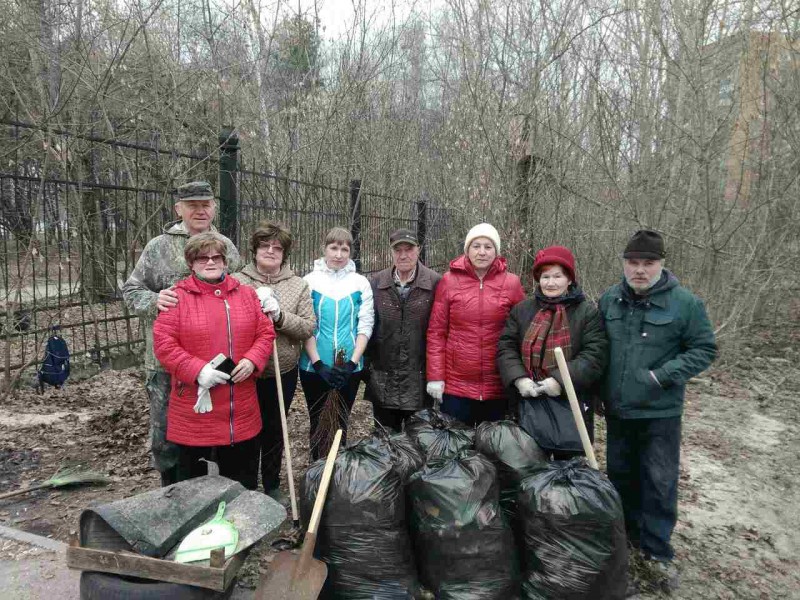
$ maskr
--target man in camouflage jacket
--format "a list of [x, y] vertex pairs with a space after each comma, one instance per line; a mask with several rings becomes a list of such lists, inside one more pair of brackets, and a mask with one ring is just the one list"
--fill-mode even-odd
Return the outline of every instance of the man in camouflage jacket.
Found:
[[[176, 448], [166, 440], [166, 424], [167, 408], [171, 387], [171, 377], [156, 360], [153, 349], [152, 327], [159, 311], [166, 310], [177, 303], [177, 296], [171, 288], [178, 281], [188, 276], [191, 272], [184, 258], [184, 247], [190, 236], [210, 230], [215, 231], [212, 223], [216, 210], [216, 204], [210, 184], [206, 182], [192, 182], [178, 187], [175, 197], [175, 210], [180, 219], [165, 226], [163, 234], [150, 240], [144, 249], [132, 273], [122, 287], [123, 298], [128, 308], [137, 315], [144, 330], [146, 347], [145, 351], [146, 389], [150, 404], [150, 435], [153, 466], [160, 472], [163, 487], [175, 482]], [[229, 273], [239, 269], [241, 260], [238, 252], [230, 239], [226, 238]]]

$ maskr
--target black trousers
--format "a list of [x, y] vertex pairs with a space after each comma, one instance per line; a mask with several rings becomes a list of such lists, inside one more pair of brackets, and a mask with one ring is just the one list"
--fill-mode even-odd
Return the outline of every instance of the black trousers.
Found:
[[417, 411], [381, 407], [373, 403], [373, 419], [376, 425], [379, 424], [388, 429], [398, 432], [402, 431], [403, 423], [412, 415]]
[[[300, 371], [300, 380], [308, 408], [310, 423], [310, 447], [312, 461], [320, 458], [320, 452], [316, 440], [321, 414], [326, 402], [328, 394], [332, 389], [321, 377], [314, 372]], [[361, 371], [352, 374], [347, 386], [339, 391], [343, 400], [339, 416], [339, 426], [342, 430], [341, 448], [345, 446], [350, 412], [354, 404], [361, 378]]]
[[674, 553], [671, 543], [671, 536], [677, 520], [678, 487], [681, 437], [681, 416], [665, 418], [637, 419], [622, 419], [607, 417], [607, 471], [609, 478], [621, 496], [629, 540], [647, 555], [658, 560], [667, 561], [672, 560]]
[[[279, 487], [281, 467], [282, 467], [284, 447], [276, 378], [270, 377], [256, 379], [256, 386], [262, 421], [262, 429], [259, 436], [260, 446], [261, 470], [262, 483], [265, 493]], [[281, 385], [283, 394], [285, 411], [287, 415], [297, 387], [298, 369], [296, 368], [281, 374]]]
[[178, 462], [175, 468], [178, 482], [208, 474], [207, 463], [200, 458], [216, 462], [219, 467], [220, 475], [239, 482], [248, 489], [256, 490], [258, 482], [259, 447], [259, 438], [257, 437], [230, 445], [212, 446], [188, 446], [177, 444], [178, 452]]
[[482, 401], [448, 394], [444, 394], [442, 400], [441, 407], [441, 411], [454, 417], [460, 421], [470, 426], [476, 426], [485, 421], [493, 422], [501, 420], [506, 417], [508, 410], [508, 399], [486, 400]]

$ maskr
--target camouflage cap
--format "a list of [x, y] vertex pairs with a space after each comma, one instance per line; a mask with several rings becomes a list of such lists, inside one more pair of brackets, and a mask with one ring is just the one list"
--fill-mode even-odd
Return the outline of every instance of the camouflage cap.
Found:
[[213, 200], [214, 197], [211, 185], [205, 181], [194, 181], [182, 185], [177, 188], [175, 195], [175, 202], [183, 201], [204, 200]]

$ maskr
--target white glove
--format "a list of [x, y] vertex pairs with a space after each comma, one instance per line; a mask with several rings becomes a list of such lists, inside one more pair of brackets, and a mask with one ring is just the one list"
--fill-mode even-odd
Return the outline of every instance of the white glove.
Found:
[[549, 377], [537, 383], [538, 388], [536, 390], [534, 396], [545, 394], [552, 397], [558, 397], [561, 393], [561, 387], [557, 380], [551, 377]]
[[431, 381], [427, 383], [426, 388], [427, 393], [437, 401], [440, 402], [442, 399], [445, 386], [445, 381]]
[[200, 387], [203, 388], [209, 389], [230, 379], [229, 375], [221, 371], [214, 369], [210, 363], [204, 366], [198, 376], [197, 381]]
[[269, 315], [274, 322], [279, 320], [281, 313], [280, 307], [278, 301], [271, 288], [264, 286], [257, 289], [256, 292], [262, 305], [262, 312]]
[[536, 390], [536, 384], [531, 378], [526, 377], [517, 379], [514, 383], [522, 397], [534, 397], [537, 395]]
[[198, 389], [198, 399], [194, 407], [194, 413], [204, 413], [211, 412], [213, 408], [211, 400], [210, 393], [209, 389], [201, 386]]

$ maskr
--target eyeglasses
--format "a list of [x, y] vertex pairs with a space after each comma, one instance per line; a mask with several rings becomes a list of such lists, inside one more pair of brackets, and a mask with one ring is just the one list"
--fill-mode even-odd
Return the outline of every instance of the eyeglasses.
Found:
[[258, 249], [259, 250], [271, 251], [277, 253], [281, 253], [285, 250], [281, 245], [277, 244], [270, 244], [266, 243], [259, 246]]
[[212, 262], [213, 263], [224, 263], [225, 257], [219, 254], [208, 256], [199, 256], [195, 258], [195, 262], [204, 263]]

